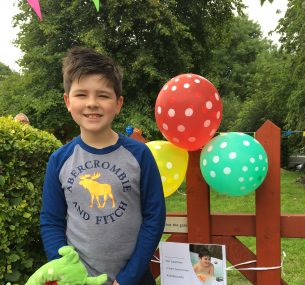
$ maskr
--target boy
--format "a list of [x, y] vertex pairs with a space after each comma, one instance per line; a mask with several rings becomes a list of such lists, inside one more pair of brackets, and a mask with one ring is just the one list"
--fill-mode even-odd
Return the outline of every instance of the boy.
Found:
[[211, 262], [211, 254], [208, 249], [204, 249], [199, 252], [199, 260], [193, 267], [194, 270], [197, 276], [201, 281], [205, 281], [209, 279], [214, 276], [214, 266]]
[[108, 285], [145, 285], [156, 284], [149, 269], [149, 262], [158, 244], [164, 228], [165, 220], [165, 205], [161, 179], [155, 160], [146, 145], [117, 133], [111, 129], [112, 120], [119, 113], [123, 104], [122, 89], [122, 75], [117, 65], [110, 59], [90, 49], [82, 48], [74, 48], [69, 50], [63, 62], [64, 96], [65, 104], [73, 119], [80, 126], [80, 135], [51, 155], [46, 172], [43, 194], [43, 201], [40, 219], [42, 240], [49, 260], [59, 258], [58, 249], [67, 244], [74, 246], [91, 277], [104, 273], [108, 273]]

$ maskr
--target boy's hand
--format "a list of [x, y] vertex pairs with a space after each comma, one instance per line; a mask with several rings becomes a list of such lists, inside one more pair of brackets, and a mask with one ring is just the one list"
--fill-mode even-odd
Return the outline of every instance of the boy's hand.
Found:
[[107, 280], [107, 275], [103, 274], [97, 277], [89, 277], [86, 269], [80, 260], [78, 254], [72, 246], [64, 246], [59, 249], [59, 253], [62, 257], [58, 259], [50, 261], [38, 269], [29, 279], [25, 285], [43, 285], [49, 281], [57, 281], [58, 285], [72, 284], [77, 285], [99, 285], [105, 283]]
[[114, 285], [119, 285], [119, 283], [115, 280], [113, 284]]

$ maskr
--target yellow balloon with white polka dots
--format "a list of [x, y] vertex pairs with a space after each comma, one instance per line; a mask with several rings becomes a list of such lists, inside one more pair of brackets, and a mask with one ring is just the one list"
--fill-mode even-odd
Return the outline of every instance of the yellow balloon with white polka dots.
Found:
[[174, 193], [177, 190], [184, 180], [186, 173], [188, 162], [188, 152], [184, 149], [178, 147], [171, 143], [167, 141], [151, 141], [146, 144], [151, 151], [155, 159], [161, 176], [164, 194], [165, 197], [167, 197]]

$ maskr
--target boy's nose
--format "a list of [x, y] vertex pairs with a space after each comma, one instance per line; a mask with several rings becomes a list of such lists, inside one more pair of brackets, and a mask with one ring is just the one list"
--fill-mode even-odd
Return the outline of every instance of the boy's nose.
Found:
[[97, 98], [88, 98], [87, 105], [86, 103], [87, 107], [93, 108], [96, 107], [100, 106], [99, 105], [99, 104], [97, 100], [95, 99]]

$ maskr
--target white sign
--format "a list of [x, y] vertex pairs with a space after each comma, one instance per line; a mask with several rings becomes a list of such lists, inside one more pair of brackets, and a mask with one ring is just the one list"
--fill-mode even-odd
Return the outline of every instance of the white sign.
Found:
[[161, 281], [161, 285], [227, 285], [226, 270], [226, 265], [225, 246], [223, 245], [207, 244], [193, 244], [169, 242], [160, 242]]

